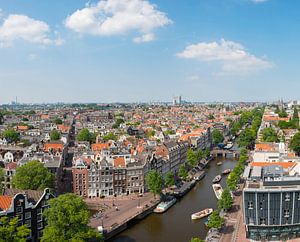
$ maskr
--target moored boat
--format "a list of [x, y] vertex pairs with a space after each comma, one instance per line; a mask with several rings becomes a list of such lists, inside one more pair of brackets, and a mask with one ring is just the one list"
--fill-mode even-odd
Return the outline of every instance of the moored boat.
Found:
[[227, 169], [223, 171], [222, 174], [225, 175], [229, 174], [231, 171], [231, 169]]
[[156, 208], [154, 210], [155, 213], [164, 213], [166, 211], [175, 204], [177, 200], [175, 199], [177, 198], [172, 198], [171, 200], [165, 201], [162, 202], [158, 204]]
[[225, 147], [224, 145], [224, 149], [231, 149], [233, 147], [233, 143], [232, 142], [228, 142], [226, 145]]
[[221, 182], [219, 181], [223, 178], [222, 177], [221, 175], [217, 175], [213, 180], [212, 182], [215, 183]]
[[224, 163], [221, 161], [216, 164], [219, 166], [223, 164]]
[[213, 184], [212, 186], [215, 194], [218, 200], [220, 199], [223, 192], [223, 190], [220, 184]]
[[213, 211], [213, 209], [212, 208], [208, 208], [206, 209], [201, 211], [193, 214], [191, 215], [191, 219], [194, 220], [203, 218], [210, 215]]

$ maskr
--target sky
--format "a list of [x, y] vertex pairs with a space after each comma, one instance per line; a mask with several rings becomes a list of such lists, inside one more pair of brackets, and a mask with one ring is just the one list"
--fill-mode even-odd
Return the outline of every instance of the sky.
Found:
[[282, 97], [285, 101], [299, 99], [300, 79], [300, 14], [300, 1], [269, 0], [99, 0], [84, 1], [80, 0], [0, 0], [0, 104], [9, 103], [17, 97], [21, 103], [67, 102], [130, 102], [171, 101], [173, 96], [181, 95], [185, 101], [275, 101]]

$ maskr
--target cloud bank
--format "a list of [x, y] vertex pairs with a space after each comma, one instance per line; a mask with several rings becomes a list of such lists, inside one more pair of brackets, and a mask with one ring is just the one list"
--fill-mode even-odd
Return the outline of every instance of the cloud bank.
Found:
[[165, 13], [158, 10], [156, 6], [145, 0], [102, 0], [94, 5], [88, 5], [84, 8], [76, 11], [65, 19], [65, 26], [74, 31], [81, 34], [88, 34], [98, 36], [108, 36], [123, 35], [132, 32], [137, 32], [141, 35], [136, 37], [132, 40], [137, 43], [148, 42], [155, 39], [154, 30], [172, 23], [172, 21], [167, 17]]

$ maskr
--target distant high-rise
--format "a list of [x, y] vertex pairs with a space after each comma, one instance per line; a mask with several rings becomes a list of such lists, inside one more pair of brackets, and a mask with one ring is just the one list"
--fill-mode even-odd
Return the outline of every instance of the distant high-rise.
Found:
[[174, 97], [173, 98], [173, 105], [180, 105], [182, 103], [182, 99], [181, 96], [176, 96]]

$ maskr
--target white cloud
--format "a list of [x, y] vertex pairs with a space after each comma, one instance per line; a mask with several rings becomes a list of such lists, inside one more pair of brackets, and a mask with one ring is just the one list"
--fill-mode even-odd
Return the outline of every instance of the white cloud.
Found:
[[141, 34], [141, 36], [134, 38], [134, 42], [138, 43], [151, 41], [155, 39], [153, 31], [157, 28], [173, 23], [164, 12], [157, 10], [157, 7], [146, 0], [101, 0], [95, 5], [88, 5], [84, 8], [76, 11], [65, 20], [65, 26], [74, 31], [83, 34], [89, 34], [99, 36], [103, 36], [122, 35], [130, 32], [135, 31]]
[[0, 25], [0, 46], [4, 47], [11, 46], [15, 40], [23, 40], [28, 42], [35, 43], [43, 45], [49, 45], [51, 44], [56, 45], [60, 45], [64, 42], [61, 38], [55, 39], [51, 39], [49, 36], [50, 32], [50, 28], [45, 22], [33, 19], [27, 16], [23, 15], [16, 15], [12, 14], [14, 15], [10, 15], [4, 20], [2, 25]]
[[272, 64], [266, 60], [255, 56], [247, 52], [243, 45], [232, 41], [227, 41], [223, 39], [219, 42], [210, 42], [212, 43], [200, 42], [200, 43], [187, 46], [183, 52], [177, 54], [178, 57], [183, 58], [190, 59], [194, 59], [207, 62], [216, 62], [221, 64], [223, 73], [244, 73], [266, 69], [271, 68]]
[[146, 34], [139, 37], [134, 38], [133, 41], [136, 43], [149, 42], [155, 40], [155, 35], [151, 33], [150, 34]]

